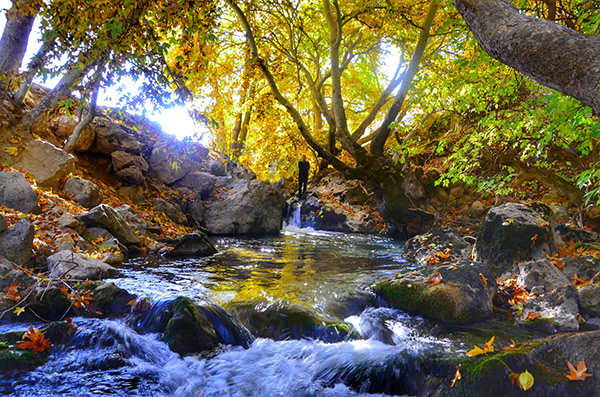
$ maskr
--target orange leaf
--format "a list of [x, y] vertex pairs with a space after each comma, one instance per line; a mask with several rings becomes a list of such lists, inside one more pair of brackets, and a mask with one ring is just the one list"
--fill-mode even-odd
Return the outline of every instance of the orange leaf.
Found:
[[456, 372], [455, 376], [452, 380], [451, 387], [453, 387], [456, 381], [461, 379], [462, 378], [459, 367], [460, 369], [461, 364], [457, 364], [459, 365], [456, 365]]
[[592, 374], [590, 374], [586, 373], [587, 369], [587, 367], [584, 361], [579, 361], [579, 362], [576, 370], [569, 360], [568, 365], [568, 366], [570, 373], [565, 375], [568, 379], [575, 381], [579, 380], [583, 381], [588, 377], [592, 376]]
[[527, 320], [534, 320], [541, 317], [541, 315], [540, 313], [528, 312], [527, 316], [526, 317]]
[[13, 283], [7, 286], [4, 291], [4, 295], [9, 299], [14, 301], [17, 302], [21, 300], [21, 296], [18, 290], [24, 288], [16, 282], [13, 282]]
[[503, 348], [503, 350], [511, 350], [516, 348], [516, 344], [514, 340], [511, 340], [512, 344]]
[[441, 283], [443, 279], [442, 275], [441, 275], [438, 270], [437, 275], [437, 276], [432, 278], [426, 281], [431, 285], [429, 286], [433, 286]]
[[536, 234], [530, 239], [532, 244], [533, 245], [535, 244], [538, 237], [538, 234]]
[[478, 274], [480, 278], [481, 278], [485, 285], [486, 286], [488, 286], [487, 278], [481, 273]]
[[474, 346], [474, 348], [466, 353], [467, 356], [472, 357], [479, 355], [484, 354], [484, 350], [477, 346]]
[[[29, 330], [22, 335], [22, 341], [17, 342], [17, 347], [24, 349], [29, 349], [38, 352], [42, 352], [46, 350], [50, 349], [51, 345], [45, 338], [44, 332], [38, 329], [34, 329], [31, 324]], [[29, 339], [28, 341], [25, 339]]]

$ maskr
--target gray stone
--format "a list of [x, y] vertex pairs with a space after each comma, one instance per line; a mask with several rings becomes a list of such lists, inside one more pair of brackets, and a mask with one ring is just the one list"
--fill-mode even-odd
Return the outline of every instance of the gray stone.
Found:
[[137, 232], [141, 235], [146, 235], [148, 228], [148, 222], [142, 217], [137, 214], [130, 206], [126, 205], [122, 205], [116, 209], [116, 212], [122, 216], [134, 229]]
[[555, 229], [556, 233], [557, 243], [560, 244], [567, 244], [572, 242], [576, 243], [591, 244], [598, 244], [598, 233], [580, 228], [568, 225], [562, 224], [558, 224]]
[[174, 222], [181, 225], [187, 225], [187, 219], [185, 215], [179, 206], [160, 198], [156, 198], [153, 203], [156, 209], [162, 212], [169, 218]]
[[90, 149], [90, 151], [108, 156], [118, 150], [136, 154], [140, 154], [143, 146], [133, 135], [128, 132], [126, 128], [121, 125], [113, 123], [107, 120], [99, 120], [96, 124], [96, 135], [94, 143]]
[[69, 276], [74, 279], [84, 280], [86, 279], [95, 280], [115, 276], [119, 273], [117, 269], [99, 260], [87, 256], [83, 254], [70, 251], [61, 251], [47, 258], [48, 268], [50, 272], [49, 276], [53, 278], [57, 278], [65, 276]]
[[600, 272], [600, 260], [591, 255], [586, 256], [576, 257], [566, 257], [562, 258], [564, 266], [561, 270], [569, 280], [573, 278], [576, 273], [579, 278], [590, 280]]
[[14, 172], [0, 171], [0, 204], [15, 210], [26, 213], [38, 213], [42, 211], [37, 200], [37, 195], [25, 177], [19, 172]]
[[209, 197], [215, 185], [217, 178], [213, 175], [209, 173], [200, 171], [193, 171], [186, 175], [181, 181], [181, 185], [186, 186], [190, 188], [199, 196], [204, 199]]
[[206, 162], [205, 169], [213, 175], [216, 176], [227, 176], [227, 173], [225, 165], [221, 162], [216, 160], [211, 159]]
[[240, 234], [268, 234], [279, 233], [282, 222], [282, 213], [285, 203], [282, 193], [267, 183], [257, 181], [231, 180], [223, 186], [231, 193], [223, 197], [207, 203], [204, 218], [205, 226], [211, 234], [229, 235]]
[[205, 207], [202, 201], [197, 200], [195, 201], [191, 201], [187, 202], [185, 207], [185, 211], [191, 218], [196, 227], [204, 224], [204, 219]]
[[192, 142], [187, 144], [187, 150], [191, 159], [198, 162], [202, 162], [207, 159], [210, 152], [208, 148], [197, 142]]
[[23, 266], [30, 263], [32, 256], [33, 242], [35, 229], [33, 223], [26, 219], [21, 219], [17, 223], [0, 234], [0, 256], [4, 257], [18, 265]]
[[141, 186], [137, 185], [130, 186], [124, 186], [118, 189], [118, 192], [128, 198], [135, 204], [145, 201], [144, 190]]
[[591, 284], [581, 287], [578, 291], [578, 296], [580, 305], [584, 312], [597, 317], [600, 317], [600, 285], [596, 284]]
[[77, 216], [77, 219], [89, 227], [103, 227], [109, 231], [123, 244], [127, 247], [136, 246], [140, 245], [140, 240], [132, 226], [127, 223], [124, 218], [120, 215], [111, 207], [105, 204], [101, 204], [91, 209], [89, 212]]
[[0, 213], [0, 234], [3, 232], [7, 230], [8, 226], [6, 219], [3, 214]]
[[557, 222], [562, 224], [567, 223], [571, 220], [571, 218], [568, 213], [566, 208], [563, 206], [550, 204], [549, 206], [552, 210], [554, 214], [554, 216]]
[[68, 228], [73, 229], [78, 228], [76, 227], [80, 225], [80, 222], [70, 214], [66, 213], [62, 215], [56, 220], [61, 228]]
[[78, 177], [71, 177], [65, 183], [63, 189], [68, 195], [72, 196], [74, 200], [83, 206], [89, 209], [94, 207], [101, 203], [102, 199], [100, 196], [100, 189], [96, 184], [88, 180]]
[[139, 168], [132, 167], [128, 167], [123, 169], [116, 172], [116, 175], [121, 179], [134, 185], [139, 186], [145, 185], [146, 178], [142, 172]]
[[149, 159], [150, 171], [157, 179], [166, 184], [171, 184], [185, 177], [191, 170], [192, 166], [190, 158], [185, 154], [175, 149], [172, 145], [162, 142], [155, 145], [152, 151]]
[[480, 228], [475, 247], [475, 259], [481, 261], [487, 265], [496, 276], [506, 275], [512, 272], [515, 265], [520, 262], [545, 258], [549, 254], [556, 251], [556, 243], [554, 238], [552, 213], [549, 207], [539, 203], [535, 203], [530, 206], [518, 203], [508, 203], [502, 206], [491, 208]]
[[451, 263], [459, 261], [464, 261], [468, 259], [472, 250], [472, 245], [465, 240], [461, 234], [454, 229], [449, 227], [436, 227], [426, 234], [416, 236], [408, 240], [405, 245], [403, 254], [405, 259], [422, 266], [432, 263]]
[[544, 259], [536, 261], [522, 263], [518, 265], [517, 270], [518, 275], [517, 280], [519, 284], [525, 285], [526, 289], [531, 292], [532, 288], [537, 287], [539, 292], [549, 292], [553, 287], [557, 288], [569, 284], [569, 280], [555, 265]]
[[116, 151], [111, 153], [112, 162], [113, 168], [117, 171], [121, 170], [125, 168], [132, 167], [139, 168], [144, 174], [149, 170], [149, 166], [145, 159], [141, 156], [132, 154], [121, 150]]
[[39, 186], [48, 187], [55, 189], [59, 188], [61, 178], [75, 171], [75, 158], [70, 154], [43, 140], [35, 139], [28, 143], [28, 150], [22, 153], [13, 167], [21, 169], [35, 177]]
[[[579, 330], [579, 321], [578, 317], [579, 309], [576, 289], [571, 285], [558, 287], [554, 290], [545, 294], [528, 299], [523, 304], [523, 311], [521, 316], [517, 318], [517, 322], [535, 326], [540, 326], [545, 329], [552, 332], [575, 331]], [[529, 313], [535, 315], [540, 314], [539, 318], [531, 320]]]
[[184, 236], [178, 240], [173, 248], [164, 254], [167, 257], [203, 257], [215, 254], [217, 251], [206, 235], [200, 232], [196, 232]]

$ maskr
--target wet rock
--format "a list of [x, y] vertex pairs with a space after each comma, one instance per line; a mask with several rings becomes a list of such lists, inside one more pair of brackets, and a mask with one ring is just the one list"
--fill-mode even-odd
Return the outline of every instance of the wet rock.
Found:
[[[552, 291], [529, 299], [524, 302], [522, 315], [516, 319], [519, 322], [529, 326], [550, 332], [573, 331], [579, 330], [579, 322], [578, 318], [579, 310], [576, 289], [571, 285], [559, 287]], [[531, 315], [536, 315], [539, 314], [540, 318], [531, 319]]]
[[552, 228], [553, 222], [550, 208], [542, 204], [535, 203], [530, 206], [518, 203], [509, 203], [502, 206], [491, 208], [480, 228], [475, 246], [476, 260], [481, 261], [489, 267], [495, 276], [504, 275], [512, 272], [514, 266], [519, 262], [540, 259], [551, 253], [556, 251], [556, 244]]
[[428, 233], [416, 236], [408, 240], [405, 245], [403, 255], [407, 260], [423, 266], [432, 263], [453, 263], [459, 261], [463, 261], [468, 259], [472, 250], [472, 245], [466, 241], [460, 233], [454, 229], [449, 227], [436, 227]]
[[40, 317], [48, 321], [57, 321], [62, 319], [68, 313], [71, 308], [71, 301], [63, 291], [55, 287], [47, 288], [43, 287], [38, 287], [34, 300], [27, 306], [24, 314], [28, 315], [26, 318], [34, 317], [28, 314], [32, 311]]
[[156, 209], [162, 212], [170, 219], [174, 222], [181, 225], [187, 225], [187, 219], [185, 215], [179, 206], [171, 203], [161, 198], [157, 198], [153, 203]]
[[100, 189], [95, 183], [79, 177], [71, 177], [65, 183], [63, 189], [67, 195], [72, 196], [74, 200], [83, 206], [89, 209], [94, 207], [101, 203], [102, 199], [100, 196]]
[[87, 279], [94, 280], [118, 275], [118, 270], [102, 261], [89, 257], [83, 254], [65, 250], [57, 253], [47, 258], [48, 268], [50, 271], [50, 277], [55, 278], [59, 278], [63, 276], [69, 276], [74, 279], [84, 280]]
[[134, 136], [127, 131], [126, 127], [113, 123], [108, 120], [100, 118], [96, 121], [95, 126], [96, 136], [93, 144], [89, 150], [93, 152], [102, 154], [106, 156], [111, 156], [112, 153], [119, 150], [135, 154], [140, 154], [143, 146]]
[[44, 352], [35, 352], [32, 350], [28, 350], [20, 349], [16, 347], [18, 341], [21, 341], [24, 332], [7, 332], [9, 333], [0, 334], [0, 358], [0, 373], [3, 374], [17, 373], [23, 371], [31, 371], [47, 362], [50, 354], [48, 351]]
[[35, 230], [33, 223], [26, 219], [21, 219], [17, 223], [0, 234], [0, 256], [3, 256], [18, 265], [25, 266], [31, 262], [34, 236]]
[[[444, 382], [444, 387], [439, 391], [439, 395], [456, 396], [511, 396], [524, 395], [547, 396], [597, 396], [600, 390], [600, 382], [596, 376], [600, 368], [600, 331], [563, 334], [525, 343], [514, 349], [495, 354], [493, 357], [481, 356], [463, 361], [461, 369], [462, 378], [450, 389], [450, 381]], [[521, 373], [526, 370], [531, 373], [534, 378], [535, 382], [532, 388], [526, 392], [521, 391], [510, 379], [507, 368], [517, 373]], [[567, 361], [576, 366], [579, 361], [584, 361], [588, 367], [587, 372], [594, 375], [583, 381], [569, 381], [565, 375], [568, 371]]]
[[[420, 314], [452, 324], [466, 324], [489, 319], [492, 315], [493, 306], [492, 297], [496, 290], [496, 282], [489, 269], [480, 263], [472, 262], [465, 262], [454, 265], [431, 266], [373, 285], [373, 291], [393, 307], [410, 312]], [[430, 281], [441, 275], [442, 281], [434, 286]]]
[[6, 219], [3, 214], [0, 213], [0, 234], [7, 230], [8, 226]]
[[186, 175], [178, 184], [191, 188], [199, 197], [203, 199], [207, 199], [210, 195], [215, 185], [217, 178], [213, 175], [209, 173], [200, 171], [193, 171]]
[[165, 142], [159, 142], [154, 146], [149, 159], [150, 171], [152, 175], [162, 182], [168, 185], [173, 183], [185, 177], [192, 170], [192, 162], [186, 153]]
[[581, 287], [578, 291], [578, 296], [580, 305], [583, 311], [588, 314], [595, 316], [600, 317], [600, 285], [592, 284]]
[[169, 311], [171, 316], [167, 323], [163, 338], [171, 350], [182, 355], [196, 353], [213, 349], [218, 346], [219, 342], [216, 332], [206, 315], [200, 311], [196, 305], [188, 298], [180, 297], [174, 300]]
[[131, 310], [129, 303], [137, 298], [136, 296], [110, 282], [98, 282], [91, 283], [94, 285], [90, 289], [93, 293], [93, 305], [95, 309], [99, 311], [104, 315], [123, 315], [128, 314]]
[[40, 207], [37, 201], [37, 195], [25, 177], [19, 172], [14, 172], [0, 171], [0, 205], [25, 213], [40, 213], [41, 211]]
[[217, 250], [205, 234], [199, 232], [195, 232], [181, 237], [175, 244], [175, 246], [164, 254], [167, 257], [200, 257], [209, 256], [215, 254]]
[[58, 190], [61, 178], [75, 171], [75, 158], [70, 154], [43, 140], [35, 139], [28, 143], [28, 150], [23, 152], [16, 163], [12, 166], [21, 169], [28, 173], [32, 174], [37, 180], [38, 185], [44, 187], [49, 187]]
[[590, 280], [600, 273], [600, 260], [590, 254], [586, 256], [576, 257], [566, 257], [562, 258], [564, 266], [561, 270], [563, 273], [569, 280], [573, 278], [576, 273], [579, 278]]
[[282, 221], [282, 211], [285, 204], [285, 200], [281, 192], [266, 182], [238, 180], [229, 180], [224, 186], [230, 193], [221, 198], [217, 198], [207, 204], [204, 219], [205, 227], [213, 234], [223, 235], [246, 234], [275, 234], [279, 232]]
[[129, 248], [140, 245], [140, 240], [132, 226], [128, 224], [122, 216], [110, 206], [105, 204], [101, 204], [91, 209], [89, 212], [77, 216], [76, 218], [87, 226], [90, 227], [102, 227], [106, 229], [118, 239], [123, 244]]
[[517, 270], [518, 275], [516, 280], [520, 284], [525, 285], [526, 288], [530, 293], [534, 287], [537, 287], [537, 291], [542, 293], [551, 291], [554, 287], [558, 288], [569, 284], [569, 280], [555, 265], [544, 259], [542, 260], [522, 263], [518, 265]]

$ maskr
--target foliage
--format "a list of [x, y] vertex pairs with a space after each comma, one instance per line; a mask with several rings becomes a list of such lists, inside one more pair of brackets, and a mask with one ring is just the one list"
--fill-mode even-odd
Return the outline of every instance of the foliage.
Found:
[[51, 345], [45, 338], [44, 332], [41, 330], [33, 328], [33, 325], [30, 325], [29, 330], [23, 334], [22, 341], [17, 342], [17, 347], [24, 349], [28, 349], [32, 350], [36, 352], [42, 352], [47, 350], [51, 348]]

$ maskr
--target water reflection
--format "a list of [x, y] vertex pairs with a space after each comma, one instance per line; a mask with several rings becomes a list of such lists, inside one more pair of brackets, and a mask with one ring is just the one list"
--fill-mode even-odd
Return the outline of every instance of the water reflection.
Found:
[[224, 306], [230, 306], [245, 302], [270, 302], [281, 301], [312, 308], [321, 314], [332, 315], [337, 302], [365, 292], [372, 283], [381, 278], [390, 276], [408, 266], [402, 257], [403, 242], [376, 236], [320, 232], [288, 231], [283, 232], [280, 236], [263, 238], [235, 238], [223, 237], [213, 240], [219, 251], [214, 257], [182, 260], [167, 260], [163, 258], [149, 257], [136, 258], [125, 265], [122, 271], [125, 277], [113, 280], [118, 285], [133, 292], [150, 296], [154, 299], [164, 299], [180, 295], [185, 295], [197, 300], [214, 301]]

